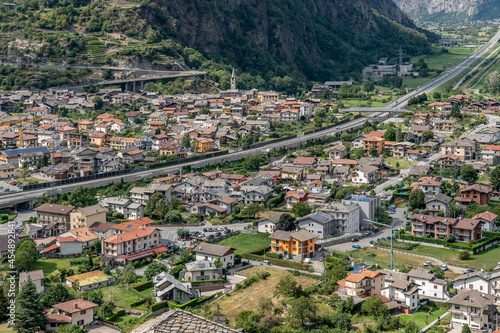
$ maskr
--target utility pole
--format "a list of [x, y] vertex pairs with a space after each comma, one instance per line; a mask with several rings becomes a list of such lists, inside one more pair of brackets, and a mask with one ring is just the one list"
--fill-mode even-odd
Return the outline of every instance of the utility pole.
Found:
[[394, 269], [395, 267], [393, 249], [393, 237], [394, 233], [393, 230], [393, 226], [391, 225], [386, 224], [370, 220], [366, 219], [364, 220], [366, 221], [373, 224], [378, 224], [384, 226], [390, 227], [391, 231], [391, 269]]

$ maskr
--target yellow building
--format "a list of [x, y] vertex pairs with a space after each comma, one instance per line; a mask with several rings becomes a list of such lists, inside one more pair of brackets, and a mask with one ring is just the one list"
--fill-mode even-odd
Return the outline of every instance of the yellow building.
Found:
[[194, 149], [195, 151], [200, 153], [212, 150], [213, 148], [213, 146], [214, 140], [208, 138], [198, 137], [193, 140]]
[[70, 214], [70, 229], [74, 229], [84, 227], [90, 227], [93, 223], [97, 222], [101, 222], [106, 223], [106, 213], [108, 209], [98, 204], [91, 206], [87, 207], [74, 209]]
[[285, 258], [290, 259], [301, 260], [305, 258], [311, 258], [314, 256], [315, 248], [315, 236], [307, 231], [305, 230], [301, 230], [294, 232], [290, 232], [278, 230], [268, 237], [271, 238], [271, 252], [281, 254]]
[[278, 92], [270, 91], [268, 92], [260, 92], [257, 97], [260, 104], [267, 102], [277, 102], [279, 99], [279, 94]]
[[373, 149], [374, 150], [379, 154], [382, 154], [384, 146], [385, 139], [377, 137], [368, 137], [363, 140], [363, 147], [365, 152], [368, 153]]

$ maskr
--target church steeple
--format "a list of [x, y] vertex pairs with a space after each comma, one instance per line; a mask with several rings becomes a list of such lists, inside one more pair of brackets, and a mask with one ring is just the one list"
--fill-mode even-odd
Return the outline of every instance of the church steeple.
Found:
[[236, 81], [236, 76], [234, 68], [233, 68], [232, 72], [231, 81], [231, 90], [237, 90]]

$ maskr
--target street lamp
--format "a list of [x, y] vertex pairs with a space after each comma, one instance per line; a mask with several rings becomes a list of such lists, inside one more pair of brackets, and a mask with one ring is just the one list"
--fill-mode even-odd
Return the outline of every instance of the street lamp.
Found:
[[367, 219], [364, 220], [366, 221], [373, 224], [378, 224], [384, 226], [390, 227], [391, 231], [391, 269], [394, 269], [395, 265], [394, 264], [393, 244], [393, 226], [379, 222], [374, 221]]

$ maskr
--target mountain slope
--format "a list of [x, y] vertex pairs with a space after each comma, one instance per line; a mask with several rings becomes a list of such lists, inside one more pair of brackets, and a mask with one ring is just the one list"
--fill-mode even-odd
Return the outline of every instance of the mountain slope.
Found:
[[499, 17], [500, 13], [500, 2], [497, 0], [400, 0], [399, 4], [400, 8], [414, 19], [426, 21], [448, 21], [471, 20], [476, 20], [495, 19]]
[[[381, 57], [395, 57], [401, 46], [408, 57], [430, 52], [430, 42], [438, 37], [415, 26], [411, 19], [391, 0], [144, 0], [140, 2], [128, 0], [26, 0], [13, 11], [0, 11], [0, 57], [8, 61], [65, 64], [108, 64], [144, 68], [183, 68], [186, 63], [190, 68], [208, 71], [209, 78], [219, 83], [222, 88], [228, 88], [231, 67], [237, 67], [240, 88], [263, 87], [294, 91], [303, 80], [325, 80], [358, 77], [363, 66]], [[20, 86], [10, 79], [0, 83], [3, 88]], [[43, 82], [39, 82], [36, 87], [43, 88]], [[99, 78], [94, 74], [89, 79]]]

